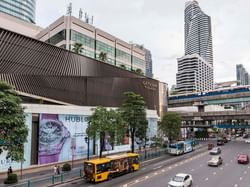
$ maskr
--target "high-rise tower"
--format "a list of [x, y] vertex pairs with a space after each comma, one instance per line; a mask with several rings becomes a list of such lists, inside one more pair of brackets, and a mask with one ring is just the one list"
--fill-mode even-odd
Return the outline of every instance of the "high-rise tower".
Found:
[[35, 23], [35, 14], [36, 4], [36, 0], [0, 0], [0, 12], [2, 12], [13, 16], [31, 23]]
[[213, 89], [213, 58], [212, 41], [211, 22], [211, 18], [202, 11], [197, 1], [193, 0], [194, 1], [188, 1], [185, 5], [185, 55], [182, 57], [177, 59], [178, 63], [178, 71], [176, 77], [176, 81], [177, 85], [175, 90], [180, 93], [195, 92], [202, 92]]
[[211, 22], [211, 18], [207, 15], [201, 10], [197, 1], [188, 1], [185, 6], [185, 55], [189, 55], [196, 54], [200, 55], [205, 61], [212, 65], [213, 65], [213, 58], [212, 41]]

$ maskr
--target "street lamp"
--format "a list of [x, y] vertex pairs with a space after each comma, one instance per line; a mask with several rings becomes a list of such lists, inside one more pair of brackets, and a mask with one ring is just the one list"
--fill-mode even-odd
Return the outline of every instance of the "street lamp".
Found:
[[89, 160], [89, 144], [90, 140], [89, 142], [89, 137], [85, 137], [85, 141], [87, 144], [87, 160]]

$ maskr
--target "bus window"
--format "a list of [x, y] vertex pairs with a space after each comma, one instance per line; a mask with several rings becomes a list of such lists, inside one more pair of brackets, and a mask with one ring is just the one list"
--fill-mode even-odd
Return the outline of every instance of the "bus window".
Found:
[[93, 164], [89, 163], [85, 163], [84, 166], [84, 170], [86, 173], [90, 173], [90, 174], [94, 173], [94, 168]]
[[136, 157], [132, 157], [133, 160], [133, 164], [139, 164], [139, 159], [137, 155]]
[[97, 172], [96, 173], [98, 174], [104, 172], [106, 172], [110, 170], [111, 166], [110, 162], [106, 163], [96, 165], [96, 168]]

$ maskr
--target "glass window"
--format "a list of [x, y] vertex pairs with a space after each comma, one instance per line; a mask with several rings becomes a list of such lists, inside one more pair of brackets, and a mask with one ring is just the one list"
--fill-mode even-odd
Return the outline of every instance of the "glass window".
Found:
[[109, 162], [107, 163], [105, 163], [96, 165], [96, 167], [97, 173], [96, 171], [97, 174], [100, 173], [104, 172], [109, 171], [111, 167], [111, 163]]
[[145, 66], [145, 61], [134, 56], [133, 55], [133, 59], [132, 63], [136, 65], [143, 66]]
[[49, 43], [53, 44], [54, 45], [66, 39], [66, 30], [63, 30], [59, 32], [50, 38], [49, 39]]
[[96, 40], [92, 38], [76, 31], [72, 30], [71, 29], [70, 40], [83, 44], [83, 45], [94, 49], [95, 41]]
[[96, 50], [100, 52], [105, 52], [103, 53], [109, 54], [107, 55], [114, 58], [115, 54], [115, 48], [109, 45], [104, 43], [97, 40], [96, 43]]
[[118, 49], [116, 49], [116, 58], [119, 59], [127, 61], [127, 62], [131, 62], [131, 55], [125, 52]]

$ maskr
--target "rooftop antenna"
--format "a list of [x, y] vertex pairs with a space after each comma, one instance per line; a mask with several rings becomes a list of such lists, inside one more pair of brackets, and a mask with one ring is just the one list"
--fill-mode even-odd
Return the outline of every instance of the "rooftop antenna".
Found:
[[67, 8], [67, 15], [71, 16], [72, 12], [72, 3], [69, 3], [68, 7]]
[[92, 15], [91, 19], [87, 13], [85, 13], [85, 22], [89, 24], [92, 24], [93, 26], [93, 21], [94, 17]]
[[81, 8], [80, 7], [79, 14], [79, 19], [82, 19], [82, 16], [83, 12]]

